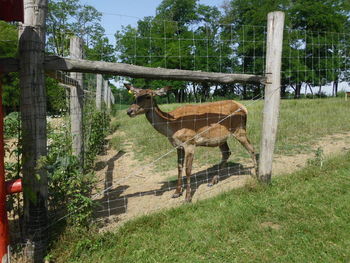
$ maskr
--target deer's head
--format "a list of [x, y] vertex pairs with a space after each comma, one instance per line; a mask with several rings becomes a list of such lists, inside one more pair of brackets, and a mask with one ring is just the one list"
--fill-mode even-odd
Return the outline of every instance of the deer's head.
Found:
[[167, 91], [171, 89], [171, 87], [165, 87], [157, 90], [145, 89], [136, 88], [128, 84], [124, 84], [125, 86], [129, 91], [129, 93], [131, 93], [134, 95], [135, 99], [134, 101], [127, 111], [127, 114], [131, 117], [133, 117], [137, 115], [145, 113], [150, 110], [155, 106], [154, 96], [160, 96], [164, 95], [168, 92]]

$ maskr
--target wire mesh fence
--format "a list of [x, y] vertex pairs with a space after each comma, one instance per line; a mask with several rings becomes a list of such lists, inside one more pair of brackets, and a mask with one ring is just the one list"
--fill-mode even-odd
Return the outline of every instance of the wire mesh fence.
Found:
[[[84, 173], [78, 169], [74, 158], [70, 161], [65, 154], [71, 152], [70, 126], [68, 117], [52, 118], [50, 124], [48, 151], [55, 154], [55, 162], [49, 170], [51, 176], [61, 174], [54, 183], [55, 187], [63, 189], [63, 184], [73, 178], [81, 178], [74, 187], [78, 188], [73, 194], [82, 194], [89, 197], [85, 202], [69, 207], [64, 196], [50, 196], [49, 205], [51, 222], [49, 226], [50, 230], [69, 217], [73, 218], [87, 207], [94, 206], [93, 212], [96, 219], [108, 227], [109, 223], [122, 221], [143, 214], [181, 204], [185, 197], [171, 198], [178, 186], [177, 148], [165, 134], [173, 128], [176, 109], [186, 104], [193, 104], [196, 109], [188, 119], [183, 118], [175, 122], [177, 126], [186, 127], [187, 123], [203, 123], [206, 127], [218, 125], [228, 116], [236, 116], [238, 112], [225, 113], [225, 106], [213, 102], [224, 100], [238, 99], [248, 111], [247, 134], [258, 153], [261, 133], [263, 86], [243, 83], [224, 84], [138, 79], [119, 77], [110, 78], [113, 85], [120, 87], [122, 82], [130, 82], [134, 87], [154, 90], [169, 86], [173, 88], [163, 97], [151, 98], [157, 103], [158, 115], [142, 116], [131, 118], [125, 113], [129, 105], [138, 101], [122, 87], [114, 89], [115, 102], [113, 119], [116, 131], [109, 140], [109, 147], [103, 155], [94, 160], [99, 151], [92, 148], [92, 144], [104, 144], [100, 137], [96, 142], [94, 133], [98, 127], [104, 127], [107, 114], [96, 115], [95, 110], [97, 87], [96, 74], [84, 74], [84, 92], [80, 95], [83, 100], [84, 159], [94, 171], [94, 175], [81, 179]], [[342, 33], [301, 31], [286, 29], [284, 37], [282, 76], [282, 98], [311, 98], [304, 101], [284, 100], [282, 106], [276, 150], [279, 155], [299, 154], [310, 151], [314, 142], [327, 135], [349, 132], [349, 123], [345, 121], [350, 112], [348, 104], [336, 98], [321, 100], [315, 98], [333, 95], [348, 87], [349, 75], [349, 35]], [[237, 28], [233, 25], [201, 23], [185, 30], [175, 21], [140, 21], [137, 27], [125, 27], [115, 34], [116, 49], [111, 53], [109, 47], [102, 46], [95, 58], [106, 60], [112, 55], [116, 61], [141, 66], [227, 73], [265, 74], [266, 26], [244, 26]], [[190, 185], [192, 190], [193, 200], [199, 200], [242, 185], [253, 172], [253, 164], [248, 153], [237, 140], [231, 138], [227, 141], [232, 155], [226, 165], [219, 164], [228, 154], [227, 150], [222, 152], [216, 147], [196, 147]], [[68, 102], [70, 87], [77, 84], [67, 75], [57, 71], [55, 78], [63, 82], [62, 112], [69, 113], [72, 109]], [[13, 216], [13, 233], [21, 233], [21, 209], [13, 207], [17, 214]], [[201, 113], [203, 107], [210, 112], [216, 107], [219, 117]], [[185, 141], [195, 140], [197, 135], [190, 134]], [[225, 137], [224, 132], [220, 130], [215, 138]], [[102, 93], [102, 99], [107, 100], [108, 93]], [[20, 195], [17, 200], [18, 206], [22, 201]], [[185, 189], [185, 176], [181, 185]], [[146, 113], [151, 108], [145, 107]], [[107, 110], [107, 102], [103, 107]]]

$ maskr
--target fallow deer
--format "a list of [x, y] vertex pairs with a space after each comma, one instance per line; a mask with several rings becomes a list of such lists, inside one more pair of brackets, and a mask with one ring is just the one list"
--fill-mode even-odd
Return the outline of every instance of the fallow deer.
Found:
[[166, 94], [170, 87], [166, 87], [155, 90], [137, 88], [125, 83], [125, 87], [135, 96], [135, 100], [126, 113], [131, 117], [141, 114], [145, 114], [147, 119], [158, 132], [167, 137], [172, 145], [177, 148], [178, 162], [178, 181], [176, 190], [172, 197], [176, 198], [182, 195], [182, 172], [185, 164], [186, 177], [187, 181], [185, 201], [190, 202], [192, 198], [190, 180], [193, 159], [196, 146], [219, 147], [222, 154], [221, 166], [225, 165], [231, 153], [227, 141], [228, 137], [232, 135], [242, 144], [249, 153], [252, 158], [256, 174], [257, 162], [254, 148], [247, 137], [246, 127], [247, 115], [247, 109], [241, 104], [232, 100], [227, 100], [196, 105], [188, 105], [182, 106], [170, 112], [163, 112], [157, 105], [154, 96], [161, 96]]

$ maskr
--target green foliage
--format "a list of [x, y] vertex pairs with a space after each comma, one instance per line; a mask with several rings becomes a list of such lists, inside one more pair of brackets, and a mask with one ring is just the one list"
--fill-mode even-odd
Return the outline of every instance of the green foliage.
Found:
[[98, 154], [102, 151], [105, 144], [105, 138], [109, 132], [109, 128], [110, 118], [109, 114], [103, 111], [99, 112], [91, 109], [93, 107], [85, 107], [86, 118], [84, 118], [84, 126], [86, 138], [85, 139], [84, 160], [85, 170], [88, 170], [92, 168], [95, 159]]
[[337, 97], [341, 98], [345, 98], [345, 91], [341, 91], [337, 93]]
[[5, 138], [14, 138], [12, 137], [18, 138], [18, 134], [20, 133], [20, 117], [18, 112], [12, 112], [4, 118], [4, 132]]
[[254, 67], [263, 72], [264, 63], [261, 59], [265, 54], [263, 37], [268, 13], [272, 11], [282, 11], [286, 13], [286, 22], [283, 49], [282, 78], [282, 87], [284, 92], [286, 86], [292, 85], [295, 90], [295, 97], [300, 98], [300, 86], [304, 83], [314, 86], [321, 86], [329, 83], [347, 80], [350, 76], [346, 70], [348, 51], [347, 46], [349, 29], [348, 25], [350, 7], [347, 0], [331, 1], [299, 0], [295, 1], [279, 0], [266, 0], [262, 1], [258, 0], [240, 1], [233, 0], [226, 3], [223, 23], [233, 23], [233, 31], [223, 31], [227, 35], [235, 35], [238, 45], [238, 54], [242, 59], [243, 72], [250, 72]]
[[350, 182], [349, 178], [350, 164], [350, 153], [325, 161], [324, 167], [310, 166], [300, 171], [287, 176], [276, 177], [270, 187], [252, 186], [252, 185], [226, 193], [211, 199], [141, 217], [127, 223], [115, 232], [102, 233], [70, 230], [66, 234], [50, 253], [57, 263], [65, 262], [127, 262], [280, 262], [347, 262], [349, 258], [348, 248], [350, 233], [348, 222], [350, 207]]
[[18, 36], [18, 34], [17, 29], [15, 25], [12, 25], [3, 21], [0, 21], [0, 57], [12, 57], [16, 56], [17, 52], [18, 40], [17, 42]]
[[[19, 80], [18, 73], [10, 73], [1, 77], [1, 81], [3, 85], [3, 99], [2, 97], [4, 108], [5, 106], [5, 111], [9, 112], [18, 110], [19, 104]], [[0, 21], [0, 57], [16, 57], [18, 50], [18, 31], [15, 25], [12, 25], [3, 21]]]
[[47, 21], [47, 46], [48, 52], [58, 55], [63, 56], [69, 55], [69, 41], [71, 36], [78, 36], [89, 41], [85, 43], [84, 48], [86, 59], [108, 61], [110, 62], [115, 61], [114, 50], [113, 46], [109, 42], [108, 38], [104, 36], [105, 30], [100, 24], [102, 16], [94, 7], [86, 4], [81, 4], [79, 0], [70, 0], [68, 1], [57, 0], [49, 2], [49, 11]]
[[83, 173], [80, 167], [77, 157], [72, 155], [71, 150], [70, 137], [66, 128], [62, 127], [60, 131], [51, 131], [48, 135], [50, 143], [48, 155], [42, 163], [46, 168], [48, 173], [49, 187], [49, 205], [53, 211], [57, 211], [60, 215], [67, 214], [68, 223], [83, 226], [87, 226], [91, 219], [93, 204], [93, 202], [90, 197], [94, 184], [94, 177], [93, 173]]
[[47, 112], [52, 115], [58, 115], [63, 113], [67, 111], [67, 101], [66, 96], [67, 96], [65, 88], [57, 84], [59, 82], [54, 79], [47, 77], [46, 80], [47, 100]]
[[[156, 17], [147, 17], [139, 21], [136, 28], [130, 26], [124, 27], [115, 34], [117, 44], [116, 46], [121, 62], [144, 66], [194, 70], [213, 71], [220, 72], [220, 62], [214, 57], [219, 56], [221, 49], [221, 43], [217, 41], [219, 25], [211, 26], [211, 23], [217, 22], [220, 17], [220, 13], [217, 8], [199, 4], [197, 0], [186, 0], [172, 1], [164, 0], [157, 9]], [[177, 102], [183, 102], [189, 99], [187, 93], [187, 86], [192, 83], [181, 81], [156, 81], [140, 79], [133, 79], [132, 83], [137, 86], [155, 89], [168, 85], [173, 87], [172, 92], [175, 96]], [[197, 92], [204, 94], [203, 99], [208, 99], [209, 93], [209, 85], [198, 84]], [[198, 24], [193, 31], [190, 26], [198, 22]], [[166, 99], [170, 102], [170, 97]]]
[[320, 146], [315, 152], [315, 157], [313, 159], [309, 159], [308, 162], [309, 166], [310, 165], [322, 167], [324, 162], [325, 157], [324, 154], [323, 150]]

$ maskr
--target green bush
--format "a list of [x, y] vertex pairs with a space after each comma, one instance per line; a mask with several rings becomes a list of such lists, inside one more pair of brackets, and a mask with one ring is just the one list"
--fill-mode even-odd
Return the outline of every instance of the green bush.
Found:
[[18, 135], [20, 131], [20, 116], [18, 112], [13, 112], [9, 114], [4, 118], [4, 130], [5, 138], [9, 138], [18, 137]]
[[71, 149], [70, 136], [67, 129], [63, 126], [61, 131], [50, 132], [48, 135], [50, 141], [49, 150], [47, 157], [43, 161], [42, 165], [46, 167], [48, 173], [49, 189], [49, 203], [50, 209], [61, 214], [68, 215], [67, 219], [70, 224], [82, 226], [88, 226], [90, 221], [93, 209], [93, 202], [90, 198], [95, 182], [93, 173], [85, 173], [81, 170], [78, 158], [72, 155]]
[[105, 138], [109, 131], [110, 116], [105, 112], [101, 112], [93, 110], [84, 121], [85, 135], [86, 135], [85, 140], [85, 146], [84, 153], [85, 151], [84, 162], [85, 170], [88, 170], [92, 168], [95, 158], [102, 151], [105, 144]]

